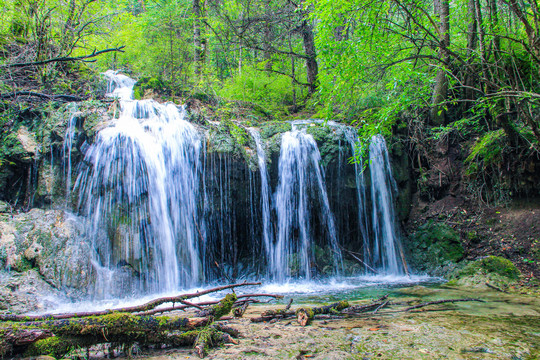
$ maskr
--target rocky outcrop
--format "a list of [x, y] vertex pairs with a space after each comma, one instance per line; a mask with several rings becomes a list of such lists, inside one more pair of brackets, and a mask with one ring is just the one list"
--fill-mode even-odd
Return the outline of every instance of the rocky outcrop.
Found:
[[[40, 296], [44, 293], [54, 293], [59, 290], [70, 295], [79, 295], [88, 290], [94, 276], [91, 261], [91, 251], [85, 237], [81, 219], [60, 210], [50, 210], [32, 209], [31, 211], [13, 216], [3, 215], [0, 224], [0, 261], [4, 274], [2, 283], [12, 285], [4, 285], [10, 288], [14, 287], [26, 297], [33, 295]], [[37, 306], [37, 301], [29, 301], [26, 310], [31, 310]], [[17, 297], [17, 291], [10, 295]], [[14, 301], [7, 301], [8, 307]], [[24, 279], [32, 279], [31, 283]], [[19, 310], [18, 306], [11, 310]]]

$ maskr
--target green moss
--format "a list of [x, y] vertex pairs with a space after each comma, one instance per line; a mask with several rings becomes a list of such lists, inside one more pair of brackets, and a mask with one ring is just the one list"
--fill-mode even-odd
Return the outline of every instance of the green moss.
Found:
[[43, 355], [48, 355], [57, 358], [61, 358], [75, 348], [74, 342], [70, 339], [67, 339], [63, 337], [54, 336], [45, 339], [39, 340], [29, 345], [29, 346], [24, 355], [28, 357]]
[[206, 354], [209, 347], [213, 345], [213, 340], [217, 332], [214, 328], [207, 326], [199, 331], [198, 335], [195, 341], [194, 346], [197, 350], [200, 357], [204, 357]]
[[497, 256], [487, 256], [489, 257], [474, 261], [466, 265], [462, 270], [458, 272], [457, 277], [480, 275], [496, 274], [513, 280], [519, 279], [520, 272], [510, 260]]
[[228, 130], [234, 141], [234, 142], [240, 146], [246, 146], [249, 142], [251, 138], [246, 130], [242, 127], [241, 127], [230, 120], [227, 119], [222, 121], [222, 125], [223, 123], [228, 129]]
[[225, 298], [220, 301], [219, 304], [213, 306], [212, 310], [214, 317], [216, 320], [226, 315], [231, 311], [232, 307], [237, 299], [237, 298], [236, 294], [232, 293], [225, 295]]
[[[322, 161], [322, 166], [326, 167], [330, 162], [338, 159], [341, 148], [342, 142], [343, 142], [341, 130], [334, 127], [313, 123], [306, 126], [306, 133], [312, 135], [318, 146]], [[350, 146], [346, 145], [348, 150]]]
[[273, 137], [274, 135], [286, 132], [292, 130], [292, 126], [291, 124], [287, 122], [277, 121], [270, 121], [272, 122], [267, 122], [260, 126], [260, 134], [262, 139], [267, 139]]
[[[434, 273], [449, 263], [455, 263], [462, 259], [464, 250], [460, 240], [459, 234], [446, 224], [431, 221], [419, 227], [417, 231], [408, 237], [408, 241], [404, 242], [409, 254], [409, 263], [416, 269]], [[438, 273], [436, 275], [445, 275]]]
[[343, 310], [349, 307], [350, 305], [347, 301], [341, 300], [336, 307], [336, 310], [339, 311]]
[[18, 272], [25, 272], [33, 268], [34, 267], [32, 263], [29, 260], [22, 256], [20, 256], [18, 260], [12, 266], [13, 270], [17, 271]]
[[153, 77], [143, 77], [136, 82], [133, 88], [133, 95], [135, 99], [139, 100], [145, 97], [146, 92], [154, 92], [159, 93], [164, 91], [164, 85], [161, 80]]
[[[470, 153], [466, 160], [466, 164], [470, 164], [474, 161], [482, 161], [484, 166], [486, 166], [501, 161], [501, 156], [503, 147], [502, 144], [505, 134], [503, 129], [499, 129], [499, 130], [486, 133], [483, 137], [476, 141], [476, 142], [472, 148]], [[473, 171], [469, 167], [468, 172]]]

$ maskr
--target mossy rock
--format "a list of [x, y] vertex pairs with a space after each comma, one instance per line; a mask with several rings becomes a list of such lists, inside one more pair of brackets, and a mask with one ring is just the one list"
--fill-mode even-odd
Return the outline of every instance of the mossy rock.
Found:
[[246, 129], [228, 119], [227, 119], [220, 122], [218, 126], [211, 129], [209, 134], [211, 145], [211, 151], [225, 153], [234, 153], [239, 152], [241, 153], [244, 147], [248, 146], [252, 147], [252, 139]]
[[267, 122], [260, 126], [260, 134], [262, 139], [267, 139], [273, 137], [274, 135], [283, 133], [292, 130], [292, 126], [291, 124], [287, 122], [277, 121], [270, 121], [272, 122]]
[[410, 256], [409, 262], [415, 269], [425, 271], [432, 274], [442, 275], [439, 270], [443, 268], [453, 268], [449, 264], [457, 262], [463, 258], [464, 251], [460, 239], [459, 234], [446, 224], [431, 221], [419, 227], [417, 231], [408, 237], [408, 241], [404, 242]]
[[157, 94], [165, 92], [165, 87], [162, 81], [156, 78], [152, 77], [143, 77], [136, 82], [133, 88], [133, 95], [135, 99], [140, 100], [148, 96], [146, 94]]
[[225, 120], [221, 123], [226, 126], [235, 143], [240, 146], [245, 146], [249, 144], [251, 140], [251, 137], [246, 130], [246, 129], [238, 125], [232, 121], [230, 120]]
[[484, 275], [495, 274], [512, 280], [516, 280], [520, 277], [520, 272], [510, 260], [497, 256], [488, 256], [488, 257], [468, 263], [463, 269], [458, 272], [457, 276], [458, 278], [463, 277], [479, 275]]

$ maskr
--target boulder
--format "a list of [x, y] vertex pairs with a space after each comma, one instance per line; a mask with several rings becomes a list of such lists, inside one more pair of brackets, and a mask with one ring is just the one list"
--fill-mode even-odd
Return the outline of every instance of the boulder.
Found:
[[35, 139], [34, 134], [30, 133], [28, 129], [24, 126], [21, 126], [17, 132], [17, 138], [20, 143], [26, 154], [22, 159], [26, 161], [30, 161], [34, 156], [38, 150], [38, 145]]
[[[16, 277], [31, 270], [39, 274], [42, 280], [54, 289], [66, 292], [82, 293], [86, 292], [93, 281], [94, 272], [91, 262], [91, 248], [85, 236], [82, 221], [73, 215], [60, 210], [50, 210], [32, 209], [31, 211], [11, 217], [4, 217], [0, 222], [0, 264], [4, 270]], [[39, 288], [34, 290], [39, 294]]]

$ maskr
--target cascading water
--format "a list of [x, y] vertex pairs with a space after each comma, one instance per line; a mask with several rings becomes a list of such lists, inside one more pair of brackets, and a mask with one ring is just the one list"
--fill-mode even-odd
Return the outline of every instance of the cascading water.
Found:
[[72, 151], [74, 143], [76, 132], [76, 124], [77, 120], [76, 113], [72, 113], [74, 114], [69, 118], [64, 139], [62, 150], [62, 155], [64, 171], [64, 178], [66, 190], [66, 202], [68, 202], [71, 194], [72, 178]]
[[273, 245], [273, 233], [272, 229], [270, 207], [271, 209], [270, 200], [270, 187], [268, 181], [268, 172], [266, 164], [266, 155], [264, 150], [259, 132], [255, 129], [251, 128], [249, 130], [256, 144], [259, 170], [261, 181], [261, 197], [262, 219], [263, 225], [262, 232], [264, 245], [266, 253], [267, 259], [272, 259], [273, 257], [272, 251]]
[[[293, 130], [282, 134], [278, 165], [269, 169], [270, 160], [265, 150], [265, 143], [256, 129], [248, 129], [255, 143], [259, 177], [244, 163], [228, 153], [213, 152], [212, 148], [203, 147], [202, 136], [184, 117], [184, 110], [172, 104], [163, 105], [151, 100], [132, 100], [132, 88], [135, 81], [121, 74], [106, 72], [109, 79], [109, 96], [118, 98], [121, 110], [118, 119], [99, 132], [91, 145], [83, 146], [85, 157], [79, 165], [75, 188], [79, 196], [78, 211], [88, 219], [88, 231], [95, 249], [94, 264], [97, 274], [96, 295], [106, 297], [124, 295], [134, 292], [168, 292], [216, 278], [259, 273], [281, 283], [295, 277], [309, 280], [317, 273], [338, 273], [343, 265], [338, 233], [350, 232], [351, 228], [343, 229], [343, 221], [336, 223], [331, 207], [336, 207], [336, 196], [329, 201], [321, 157], [316, 141], [302, 126], [314, 126], [311, 121], [293, 122]], [[369, 177], [364, 176], [362, 164], [354, 164], [358, 213], [352, 212], [351, 227], [358, 226], [357, 243], [363, 242], [364, 261], [381, 273], [402, 274], [405, 270], [399, 255], [401, 250], [394, 216], [392, 193], [393, 180], [384, 138], [373, 137], [370, 147]], [[70, 150], [75, 139], [75, 116], [69, 122], [64, 144], [66, 187], [69, 195], [71, 165]], [[333, 131], [336, 137], [344, 135], [353, 153], [359, 139], [353, 128], [331, 123], [343, 131]], [[366, 182], [370, 178], [371, 193], [367, 191]], [[352, 199], [347, 206], [356, 206]]]
[[199, 249], [200, 242], [204, 240], [204, 225], [198, 210], [201, 166], [201, 139], [193, 125], [183, 119], [183, 110], [172, 104], [163, 105], [151, 100], [131, 101], [134, 81], [123, 75], [107, 72], [109, 79], [109, 94], [120, 98], [121, 110], [120, 117], [110, 126], [100, 131], [92, 145], [86, 151], [75, 186], [79, 192], [79, 211], [89, 219], [89, 232], [96, 250], [95, 263], [98, 270], [97, 293], [104, 296], [119, 295], [113, 290], [124, 291], [127, 285], [131, 291], [161, 292], [174, 290], [182, 286], [195, 285], [201, 278], [201, 268]]
[[[360, 161], [354, 161], [354, 167], [356, 188], [358, 209], [358, 232], [361, 238], [361, 241], [363, 245], [364, 261], [367, 263], [371, 257], [371, 251], [369, 241], [369, 235], [368, 231], [369, 227], [368, 218], [366, 211], [367, 205], [368, 204], [367, 200], [364, 173], [364, 166], [360, 158]], [[356, 131], [353, 127], [344, 126], [343, 128], [345, 137], [351, 148], [351, 152], [354, 157], [360, 145], [360, 142]]]
[[277, 217], [277, 240], [271, 247], [269, 263], [269, 272], [275, 280], [282, 281], [292, 275], [300, 276], [310, 280], [312, 272], [311, 268], [314, 257], [314, 248], [315, 242], [311, 228], [310, 213], [312, 209], [312, 202], [309, 194], [315, 191], [318, 195], [320, 220], [325, 227], [328, 244], [332, 251], [333, 264], [336, 271], [341, 260], [340, 250], [338, 245], [337, 236], [332, 213], [330, 208], [323, 175], [320, 163], [321, 157], [314, 138], [303, 130], [294, 129], [283, 134], [279, 162], [279, 182], [275, 197], [275, 202]]
[[384, 138], [380, 135], [376, 135], [371, 139], [369, 156], [370, 162], [372, 210], [373, 242], [372, 246], [371, 263], [383, 273], [399, 275], [404, 274], [405, 269], [398, 232], [394, 210], [393, 196], [392, 193], [396, 190], [396, 185], [392, 174], [387, 147]]

